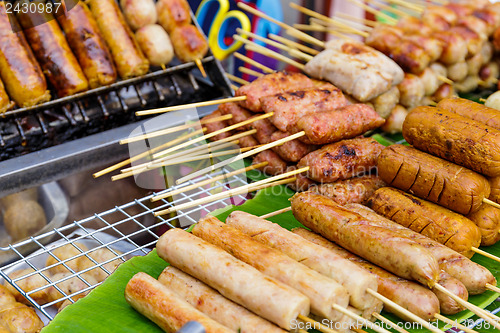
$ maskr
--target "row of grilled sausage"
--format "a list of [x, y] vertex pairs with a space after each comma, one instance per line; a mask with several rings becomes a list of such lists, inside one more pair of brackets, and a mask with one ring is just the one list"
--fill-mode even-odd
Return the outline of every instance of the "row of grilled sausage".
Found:
[[[190, 10], [187, 2], [179, 0], [160, 0], [156, 6], [160, 11], [159, 22], [170, 28], [172, 44], [168, 35], [162, 27], [156, 24], [156, 8], [151, 0], [155, 14], [150, 18], [151, 24], [141, 26], [134, 34], [129, 25], [138, 27], [137, 22], [148, 23], [141, 15], [146, 11], [134, 11], [139, 0], [122, 1], [126, 14], [126, 19], [116, 1], [112, 0], [78, 2], [71, 8], [62, 7], [60, 11], [55, 13], [20, 13], [15, 15], [8, 13], [4, 3], [0, 4], [0, 75], [6, 89], [0, 89], [0, 112], [10, 109], [16, 104], [20, 107], [27, 107], [50, 101], [51, 93], [47, 88], [46, 77], [59, 97], [69, 96], [89, 89], [114, 83], [119, 75], [123, 79], [145, 75], [149, 70], [150, 64], [157, 66], [167, 64], [172, 58], [175, 52], [181, 61], [191, 61], [202, 58], [208, 50], [208, 46], [202, 34], [191, 23]], [[171, 18], [172, 15], [183, 15], [182, 20]]]

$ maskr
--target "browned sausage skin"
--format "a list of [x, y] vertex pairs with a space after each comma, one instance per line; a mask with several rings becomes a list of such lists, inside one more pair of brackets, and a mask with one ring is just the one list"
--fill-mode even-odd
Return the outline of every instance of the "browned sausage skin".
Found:
[[[280, 156], [284, 160], [290, 162], [297, 162], [303, 157], [318, 148], [315, 146], [306, 144], [297, 139], [290, 141], [278, 146], [271, 149]], [[271, 141], [276, 141], [287, 137], [291, 135], [291, 134], [287, 132], [275, 131], [271, 136]]]
[[454, 113], [461, 116], [472, 119], [479, 122], [491, 127], [498, 129], [500, 129], [500, 111], [497, 110], [472, 101], [461, 98], [447, 98], [442, 100], [437, 104], [437, 108], [443, 110]]
[[172, 31], [170, 36], [174, 49], [174, 51], [178, 58], [183, 62], [189, 62], [202, 59], [206, 54], [208, 50], [208, 44], [205, 38], [197, 28], [193, 25], [183, 25], [177, 27]]
[[490, 195], [490, 187], [486, 178], [477, 173], [439, 158], [420, 151], [414, 148], [402, 145], [392, 145], [385, 148], [379, 156], [377, 163], [379, 176], [389, 185], [435, 203], [462, 214], [469, 214], [478, 210], [482, 204], [483, 199]]
[[483, 204], [478, 211], [466, 216], [475, 223], [478, 227], [481, 233], [481, 246], [490, 246], [496, 244], [500, 239], [500, 210], [495, 207], [491, 206], [487, 204]]
[[377, 190], [369, 200], [368, 205], [378, 213], [414, 231], [422, 234], [470, 258], [474, 253], [471, 248], [479, 246], [481, 239], [481, 234], [477, 226], [470, 220], [459, 214], [453, 212], [445, 208], [390, 187], [385, 187]]
[[65, 33], [68, 43], [75, 54], [89, 82], [91, 88], [107, 85], [114, 83], [117, 78], [117, 72], [110, 52], [100, 32], [96, 22], [86, 4], [80, 1], [73, 7], [69, 10], [66, 7], [61, 14], [56, 16], [58, 21]]
[[30, 14], [18, 13], [18, 18], [29, 44], [48, 79], [55, 88], [58, 96], [63, 97], [87, 90], [89, 87], [88, 82], [77, 60], [71, 50], [56, 20], [52, 15], [47, 13], [43, 14], [32, 13]]
[[158, 17], [158, 21], [169, 34], [178, 26], [191, 24], [190, 8], [188, 2], [184, 0], [158, 0], [156, 4], [157, 13]]

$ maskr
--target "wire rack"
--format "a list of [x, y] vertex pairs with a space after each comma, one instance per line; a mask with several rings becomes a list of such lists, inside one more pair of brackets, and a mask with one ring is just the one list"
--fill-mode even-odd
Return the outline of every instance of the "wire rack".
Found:
[[[162, 233], [170, 228], [180, 227], [186, 229], [204, 215], [217, 209], [240, 204], [247, 200], [248, 196], [240, 195], [197, 206], [191, 209], [179, 210], [177, 214], [155, 217], [154, 212], [179, 204], [190, 202], [205, 196], [209, 196], [216, 192], [225, 191], [248, 183], [245, 174], [231, 176], [219, 181], [215, 181], [206, 186], [177, 195], [174, 200], [163, 199], [153, 204], [150, 199], [157, 194], [191, 185], [201, 180], [210, 179], [228, 172], [227, 168], [217, 172], [209, 174], [145, 197], [75, 222], [7, 247], [0, 250], [15, 252], [17, 260], [0, 268], [0, 276], [12, 286], [18, 297], [24, 297], [33, 305], [46, 325], [57, 313], [57, 309], [62, 302], [72, 303], [100, 284], [102, 280], [96, 280], [93, 276], [97, 269], [101, 275], [109, 276], [116, 265], [134, 256], [147, 254], [154, 247], [157, 240]], [[23, 255], [21, 249], [28, 244], [36, 247], [36, 251], [28, 255]], [[105, 251], [107, 255], [105, 259], [97, 260], [95, 254], [97, 250]], [[79, 260], [85, 260], [87, 264], [84, 269], [79, 270], [74, 267]], [[43, 245], [46, 238], [54, 239], [49, 245]], [[62, 274], [53, 274], [55, 270], [66, 272]], [[63, 289], [64, 285], [71, 284], [68, 294], [67, 287]], [[48, 259], [52, 260], [52, 264], [46, 265]], [[25, 287], [29, 281], [30, 288]]]

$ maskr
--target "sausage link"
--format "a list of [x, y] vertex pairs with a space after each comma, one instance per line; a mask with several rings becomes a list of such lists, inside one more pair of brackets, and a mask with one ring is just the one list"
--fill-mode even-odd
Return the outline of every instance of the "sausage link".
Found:
[[158, 17], [158, 21], [169, 34], [178, 26], [187, 25], [191, 23], [190, 8], [188, 2], [185, 0], [158, 0], [156, 4], [156, 8]]
[[354, 138], [356, 139], [345, 140], [330, 144], [310, 153], [301, 159], [297, 166], [300, 168], [310, 166], [307, 176], [315, 181], [328, 183], [336, 181], [350, 178], [354, 176], [368, 172], [375, 167], [378, 156], [384, 147], [372, 138]]
[[[207, 134], [223, 129], [227, 127], [227, 125], [225, 121], [219, 121], [215, 122], [209, 123], [202, 125], [207, 128], [206, 132]], [[211, 140], [215, 141], [223, 139], [228, 137], [231, 135], [230, 132], [223, 132], [211, 138]], [[220, 111], [216, 110], [215, 111], [208, 115], [202, 118], [202, 120], [205, 120], [213, 118], [219, 117], [222, 115]]]
[[482, 204], [484, 198], [488, 198], [490, 194], [490, 187], [487, 179], [482, 175], [439, 158], [420, 151], [414, 148], [402, 145], [392, 145], [385, 148], [379, 156], [377, 164], [379, 176], [389, 185], [452, 210], [461, 214], [469, 214], [478, 210]]
[[500, 111], [466, 99], [460, 98], [447, 98], [440, 101], [436, 106], [439, 110], [443, 110], [477, 121], [493, 128], [500, 129]]
[[[226, 224], [238, 229], [259, 242], [276, 249], [282, 252], [297, 261], [322, 274], [338, 282], [348, 290], [350, 298], [349, 304], [359, 309], [364, 310], [375, 306], [381, 303], [366, 291], [368, 287], [375, 291], [377, 287], [377, 282], [375, 278], [355, 265], [339, 256], [333, 255], [327, 250], [308, 241], [296, 235], [276, 224], [261, 218], [242, 211], [235, 211], [230, 214], [226, 220]], [[342, 267], [341, 271], [338, 267]]]
[[266, 144], [272, 142], [271, 135], [277, 131], [276, 127], [268, 120], [270, 119], [260, 119], [249, 124], [249, 128], [251, 129], [255, 129], [257, 131], [254, 135], [257, 140], [261, 144]]
[[308, 114], [333, 110], [347, 105], [348, 102], [341, 90], [330, 84], [320, 88], [316, 87], [307, 89], [285, 92], [269, 96], [261, 97], [262, 110], [267, 113], [273, 112], [274, 113], [270, 120], [279, 130], [286, 132], [290, 126], [292, 126], [302, 117]]
[[358, 214], [352, 212], [342, 207], [329, 198], [309, 192], [303, 192], [294, 195], [292, 199], [292, 211], [296, 219], [305, 226], [352, 252], [388, 270], [401, 277], [417, 281], [427, 286], [432, 286], [437, 283], [439, 271], [438, 263], [432, 254], [422, 246], [411, 240], [400, 236], [397, 232], [388, 229], [371, 227], [369, 222]]
[[198, 28], [193, 25], [183, 25], [177, 27], [172, 31], [170, 36], [175, 53], [181, 62], [189, 62], [202, 59], [208, 51], [208, 43]]
[[500, 131], [476, 121], [442, 110], [430, 107], [417, 107], [408, 114], [403, 125], [403, 135], [408, 143], [423, 151], [427, 152], [491, 177], [500, 176]]
[[117, 78], [117, 72], [110, 52], [100, 32], [96, 22], [86, 4], [80, 1], [70, 10], [64, 8], [64, 12], [56, 17], [64, 32], [69, 45], [75, 54], [87, 78], [91, 88], [95, 88], [111, 84], [115, 82]]
[[[288, 183], [287, 186], [291, 188], [293, 190], [297, 192], [301, 192], [306, 191], [311, 188], [317, 186], [317, 183], [310, 179], [305, 176], [303, 173], [295, 175], [296, 181], [291, 183]], [[286, 172], [290, 172], [296, 170], [297, 166], [293, 165], [295, 166], [288, 166], [286, 170]]]
[[478, 227], [481, 233], [481, 246], [490, 246], [496, 244], [500, 239], [500, 211], [498, 208], [491, 206], [487, 204], [483, 204], [478, 211], [466, 216], [475, 223]]
[[137, 40], [141, 48], [141, 49], [148, 59], [151, 65], [156, 66], [163, 66], [171, 62], [174, 56], [174, 51], [172, 43], [167, 33], [160, 25], [154, 24], [150, 24], [138, 29], [135, 34]]
[[210, 286], [227, 298], [245, 307], [251, 311], [285, 329], [289, 330], [292, 322], [300, 315], [308, 315], [310, 302], [306, 296], [274, 279], [264, 275], [251, 266], [242, 262], [220, 248], [209, 243], [181, 229], [176, 228], [165, 232], [158, 241], [156, 247], [158, 255], [169, 263]]
[[131, 28], [135, 31], [139, 29], [148, 25], [154, 25], [157, 21], [157, 11], [155, 3], [153, 0], [120, 0], [120, 6], [123, 12], [127, 22]]
[[[309, 153], [317, 149], [317, 147], [313, 145], [309, 145], [304, 143], [297, 139], [294, 140], [285, 142], [285, 143], [279, 146], [271, 148], [272, 150], [280, 156], [284, 160], [290, 162], [297, 162], [303, 157]], [[271, 141], [276, 141], [287, 137], [291, 135], [291, 134], [287, 132], [275, 131], [271, 136]]]
[[11, 101], [9, 97], [6, 92], [4, 83], [0, 80], [0, 114], [1, 114], [11, 109], [15, 106], [15, 103]]
[[239, 140], [239, 144], [240, 148], [254, 147], [260, 144], [258, 142], [253, 136], [254, 135], [248, 135], [240, 138]]
[[207, 285], [172, 266], [167, 266], [163, 271], [158, 278], [159, 282], [168, 287], [183, 299], [189, 303], [194, 307], [211, 318], [235, 331], [254, 333], [268, 332], [275, 333], [284, 333], [286, 332], [266, 320], [258, 316], [241, 306], [229, 300]]
[[305, 143], [319, 145], [331, 143], [346, 139], [350, 139], [363, 134], [368, 131], [379, 127], [385, 123], [385, 120], [377, 114], [373, 108], [365, 104], [353, 104], [334, 110], [316, 113], [311, 113], [302, 117], [294, 124], [288, 127], [292, 134], [304, 131], [306, 135], [298, 139]]
[[151, 320], [166, 332], [175, 332], [182, 328], [187, 322], [192, 321], [199, 322], [205, 329], [207, 333], [229, 333], [233, 331], [211, 319], [207, 316], [193, 307], [187, 302], [178, 296], [171, 290], [152, 277], [145, 273], [139, 272], [132, 277], [127, 284], [125, 290], [125, 299], [136, 310]]
[[[340, 256], [365, 269], [369, 272], [377, 277], [378, 287], [378, 292], [409, 311], [426, 320], [434, 320], [434, 314], [440, 311], [439, 301], [435, 294], [428, 289], [416, 283], [397, 276], [346, 250], [321, 236], [303, 228], [296, 228], [291, 231], [310, 241], [327, 249], [333, 253]], [[386, 306], [385, 310], [396, 314], [400, 316], [401, 312]], [[407, 317], [402, 319], [409, 320]]]
[[453, 212], [445, 208], [390, 187], [386, 187], [377, 190], [369, 200], [368, 205], [379, 214], [388, 218], [399, 224], [424, 235], [470, 258], [474, 253], [470, 247], [479, 247], [481, 240], [481, 234], [477, 226], [470, 220], [459, 214]]
[[131, 30], [127, 24], [124, 17], [115, 0], [89, 0], [88, 5], [96, 21], [100, 31], [110, 50], [119, 74], [122, 79], [126, 79], [143, 75], [149, 71], [149, 63], [142, 52]]
[[271, 74], [260, 77], [250, 83], [250, 84], [242, 86], [235, 92], [235, 96], [245, 96], [248, 98], [244, 101], [239, 101], [240, 105], [254, 112], [262, 112], [262, 107], [260, 98], [267, 96], [269, 96], [288, 91], [302, 90], [307, 88], [311, 88], [315, 85], [306, 75], [299, 73], [276, 72]]
[[56, 90], [58, 97], [63, 97], [87, 90], [89, 87], [88, 82], [76, 58], [72, 52], [55, 18], [50, 13], [28, 13], [30, 14], [18, 13], [18, 18], [20, 23], [23, 28], [26, 38], [38, 61], [47, 77]]
[[[222, 114], [226, 115], [231, 114], [233, 117], [227, 121], [229, 125], [231, 125], [242, 122], [252, 117], [253, 115], [251, 112], [242, 107], [238, 104], [234, 102], [229, 102], [231, 103], [226, 103], [220, 104], [218, 108]], [[250, 130], [250, 124], [241, 127], [241, 130]]]
[[312, 191], [331, 198], [340, 205], [344, 205], [348, 203], [356, 203], [365, 204], [366, 202], [378, 188], [386, 186], [384, 182], [376, 175], [363, 175], [365, 176], [354, 177], [346, 180], [342, 180], [331, 183], [326, 183], [320, 184], [311, 188]]
[[241, 231], [223, 223], [214, 217], [205, 217], [199, 221], [192, 230], [193, 234], [223, 249], [232, 255], [257, 269], [263, 273], [274, 278], [299, 291], [309, 298], [311, 303], [311, 312], [332, 320], [339, 320], [343, 314], [334, 309], [331, 305], [336, 304], [343, 307], [347, 307], [349, 302], [349, 295], [347, 291], [342, 285], [296, 261], [279, 251], [256, 241]]
[[463, 283], [470, 294], [478, 294], [485, 291], [487, 282], [494, 285], [496, 284], [495, 277], [484, 267], [472, 261], [464, 256], [444, 245], [385, 218], [367, 207], [356, 204], [350, 204], [345, 207], [370, 220], [373, 225], [380, 227], [390, 229], [397, 232], [402, 236], [411, 239], [424, 247], [430, 251], [438, 261], [440, 268]]
[[489, 199], [493, 200], [495, 202], [500, 203], [500, 177], [492, 177], [494, 178], [489, 178], [489, 182], [491, 190]]
[[269, 175], [277, 175], [282, 174], [286, 171], [287, 166], [286, 162], [281, 159], [276, 153], [271, 150], [266, 150], [254, 156], [252, 164], [258, 164], [263, 162], [267, 162], [269, 163], [265, 166], [258, 169]]

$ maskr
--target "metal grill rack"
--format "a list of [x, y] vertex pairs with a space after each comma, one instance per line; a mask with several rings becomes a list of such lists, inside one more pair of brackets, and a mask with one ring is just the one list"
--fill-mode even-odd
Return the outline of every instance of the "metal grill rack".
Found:
[[[146, 254], [154, 247], [159, 235], [170, 228], [182, 227], [184, 229], [197, 222], [199, 218], [216, 209], [243, 203], [249, 197], [241, 195], [197, 206], [193, 208], [179, 211], [173, 216], [154, 217], [154, 212], [171, 206], [196, 200], [201, 196], [210, 195], [216, 191], [222, 191], [248, 184], [246, 178], [244, 174], [229, 177], [222, 181], [211, 183], [205, 187], [180, 194], [172, 201], [164, 199], [152, 205], [150, 200], [156, 193], [109, 210], [72, 223], [16, 244], [0, 249], [4, 251], [11, 251], [16, 254], [16, 260], [0, 269], [0, 277], [8, 282], [35, 307], [41, 318], [47, 323], [54, 318], [56, 311], [55, 304], [66, 300], [73, 301], [102, 282], [93, 283], [88, 277], [89, 271], [102, 268], [107, 275], [111, 274], [108, 264], [118, 261], [124, 261], [133, 256]], [[84, 289], [70, 294], [65, 294], [57, 284], [71, 280], [85, 284]], [[69, 258], [59, 258], [53, 252], [65, 244], [71, 246], [80, 253]], [[159, 193], [191, 185], [200, 180], [211, 179], [229, 171], [222, 170], [170, 188]], [[75, 271], [70, 264], [72, 260], [85, 257], [92, 261], [92, 265], [81, 271]], [[22, 280], [27, 278], [38, 279], [44, 283], [41, 287], [28, 291], [23, 290]], [[44, 304], [38, 295], [51, 289], [59, 291], [61, 297]], [[48, 270], [61, 265], [67, 269], [68, 275], [53, 281]], [[112, 255], [105, 261], [99, 262], [93, 259], [91, 251], [104, 249], [111, 251]], [[27, 244], [36, 246], [37, 250], [29, 255], [24, 255], [18, 250]], [[50, 244], [44, 246], [40, 240], [48, 236], [56, 240]], [[14, 272], [22, 269], [28, 269], [20, 275], [13, 278], [8, 277]], [[56, 263], [46, 267], [45, 263], [48, 257], [54, 258]], [[146, 227], [144, 219], [157, 219]], [[127, 227], [135, 230], [126, 232]], [[99, 228], [92, 228], [97, 224]]]

